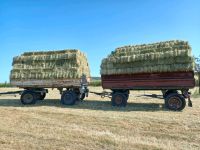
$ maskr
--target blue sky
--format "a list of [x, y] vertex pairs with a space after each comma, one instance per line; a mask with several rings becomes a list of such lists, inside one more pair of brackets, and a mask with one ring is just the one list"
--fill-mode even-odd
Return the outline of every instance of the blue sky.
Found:
[[9, 81], [9, 76], [12, 65], [12, 58], [26, 51], [52, 50], [72, 48], [76, 48], [81, 50], [87, 54], [89, 61], [92, 76], [100, 76], [99, 71], [102, 58], [106, 57], [109, 53], [117, 47], [125, 45], [148, 43], [173, 39], [188, 40], [193, 49], [193, 55], [200, 55], [200, 0], [97, 0], [25, 0], [0, 0], [0, 82]]

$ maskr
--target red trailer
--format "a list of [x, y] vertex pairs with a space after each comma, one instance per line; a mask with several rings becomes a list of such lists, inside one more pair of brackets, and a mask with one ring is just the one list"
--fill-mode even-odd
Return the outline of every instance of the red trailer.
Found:
[[112, 95], [111, 101], [113, 106], [126, 106], [129, 95], [129, 91], [132, 90], [161, 90], [163, 94], [163, 97], [165, 101], [165, 106], [170, 109], [173, 110], [183, 110], [186, 104], [186, 100], [184, 99], [188, 99], [189, 105], [193, 105], [190, 99], [190, 96], [189, 89], [194, 88], [195, 85], [194, 72], [192, 71], [189, 72], [176, 72], [148, 73], [130, 74], [108, 75], [103, 75], [101, 76], [103, 89], [110, 89], [112, 90], [111, 97]]

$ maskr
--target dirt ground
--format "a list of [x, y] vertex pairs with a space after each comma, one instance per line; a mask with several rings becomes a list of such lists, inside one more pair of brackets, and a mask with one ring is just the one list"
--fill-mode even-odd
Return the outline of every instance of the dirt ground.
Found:
[[[36, 105], [25, 106], [20, 103], [19, 99], [19, 95], [0, 95], [0, 149], [20, 149], [24, 150], [31, 149], [98, 149], [106, 149], [110, 150], [115, 149], [175, 149], [173, 150], [182, 149], [200, 149], [200, 98], [196, 97], [192, 98], [193, 102], [193, 107], [186, 107], [183, 111], [179, 112], [169, 111], [164, 108], [162, 96], [156, 96], [150, 94], [162, 94], [157, 91], [133, 91], [130, 96], [127, 107], [123, 108], [112, 107], [109, 98], [105, 98], [103, 99], [99, 96], [92, 94], [82, 102], [77, 102], [77, 104], [73, 106], [64, 106], [60, 104], [60, 95], [58, 91], [49, 89], [49, 93], [44, 101], [37, 101]], [[0, 92], [20, 90], [16, 88], [0, 88]], [[99, 92], [103, 90], [99, 87], [90, 87], [90, 91]]]

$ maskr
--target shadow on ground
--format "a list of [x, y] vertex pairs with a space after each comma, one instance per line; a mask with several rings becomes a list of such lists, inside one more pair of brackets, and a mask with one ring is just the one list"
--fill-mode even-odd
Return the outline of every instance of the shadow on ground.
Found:
[[25, 105], [21, 104], [20, 100], [16, 99], [1, 99], [0, 102], [0, 107], [35, 107], [48, 106], [64, 108], [77, 109], [86, 109], [93, 110], [112, 111], [166, 111], [166, 109], [164, 107], [163, 103], [155, 103], [149, 102], [151, 103], [146, 103], [128, 102], [128, 103], [126, 107], [115, 107], [111, 106], [111, 102], [109, 101], [91, 100], [77, 101], [77, 103], [76, 104], [72, 106], [68, 106], [62, 105], [58, 99], [48, 99], [41, 101], [40, 100], [35, 103], [37, 104], [31, 105]]

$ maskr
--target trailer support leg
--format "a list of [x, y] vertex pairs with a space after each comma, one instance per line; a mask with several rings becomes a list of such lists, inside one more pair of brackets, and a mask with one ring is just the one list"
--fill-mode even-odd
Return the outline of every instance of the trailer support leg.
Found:
[[183, 90], [182, 93], [184, 97], [188, 99], [188, 107], [192, 107], [192, 102], [190, 97], [191, 93], [189, 92], [187, 91], [189, 90]]
[[190, 95], [188, 98], [188, 106], [191, 107], [192, 107], [192, 102], [190, 98]]

